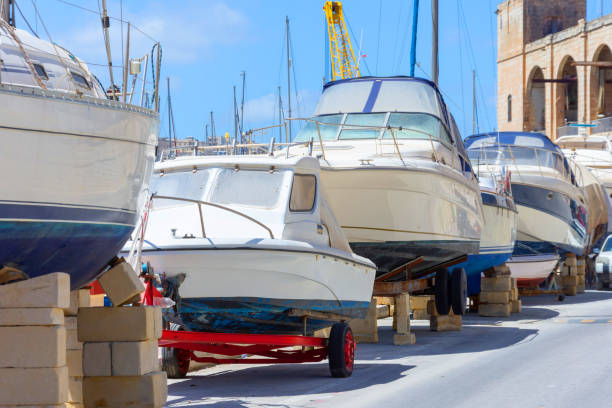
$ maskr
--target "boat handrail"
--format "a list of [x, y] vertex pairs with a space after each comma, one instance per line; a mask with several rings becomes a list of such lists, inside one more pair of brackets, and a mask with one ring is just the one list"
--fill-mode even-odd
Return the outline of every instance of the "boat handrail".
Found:
[[222, 205], [210, 202], [200, 200], [178, 197], [166, 196], [154, 194], [151, 196], [151, 200], [158, 199], [172, 200], [188, 202], [198, 204], [199, 215], [203, 238], [206, 238], [206, 235], [204, 222], [204, 218], [202, 210], [202, 205], [210, 206], [221, 209], [240, 216], [260, 226], [266, 230], [269, 234], [271, 239], [274, 239], [274, 235], [272, 231], [269, 227], [257, 220], [241, 212]]

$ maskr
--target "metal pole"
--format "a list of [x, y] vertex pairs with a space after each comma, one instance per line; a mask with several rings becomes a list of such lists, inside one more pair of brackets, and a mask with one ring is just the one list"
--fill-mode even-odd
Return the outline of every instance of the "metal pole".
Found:
[[438, 82], [438, 0], [432, 0], [432, 69], [432, 80], [437, 86]]
[[[167, 77], [167, 90], [168, 112], [168, 131], [170, 148], [172, 145], [172, 123], [171, 106], [170, 85], [170, 79], [171, 78]], [[175, 143], [175, 148], [176, 146], [176, 141]]]
[[143, 104], [146, 84], [147, 74], [148, 68], [147, 70], [148, 64], [148, 62], [149, 54], [146, 54], [145, 59], [144, 67], [145, 67], [143, 76], [142, 93], [141, 91], [140, 105], [142, 108]]
[[109, 69], [109, 74], [111, 85], [112, 98], [115, 99], [116, 95], [114, 85], [112, 61], [109, 33], [110, 19], [107, 13], [106, 0], [102, 0], [102, 6], [103, 10], [102, 23], [108, 63]]
[[476, 134], [476, 94], [475, 75], [475, 70], [473, 70], [473, 116], [472, 120], [473, 124], [473, 129], [472, 134]]
[[128, 73], [129, 59], [130, 37], [130, 22], [128, 22], [127, 31], [126, 47], [125, 54], [125, 60], [123, 74], [123, 98], [124, 104], [127, 100], [127, 91]]
[[242, 137], [244, 126], [244, 108], [245, 88], [246, 72], [242, 71], [242, 87], [241, 106], [240, 121], [240, 125], [239, 129], [240, 129], [241, 140], [244, 144], [244, 142], [242, 139], [243, 135]]
[[[290, 77], [291, 61], [290, 48], [289, 25], [289, 19], [286, 15], [286, 38], [287, 60], [287, 84], [288, 106], [288, 118], [292, 118], [291, 103], [291, 92]], [[291, 123], [290, 121], [288, 131], [288, 135], [286, 135], [287, 142], [291, 142]]]
[[[279, 124], [280, 126], [283, 122], [282, 113], [282, 105], [281, 88], [282, 87], [278, 86], [278, 96], [279, 110], [278, 115], [279, 113]], [[283, 127], [279, 126], [279, 142], [283, 143], [282, 142], [282, 128]]]
[[236, 86], [233, 86], [234, 106], [234, 140], [236, 140], [238, 136], [238, 132], [237, 113], [237, 109], [236, 90]]
[[0, 19], [1, 19], [8, 23], [9, 21], [9, 0], [0, 0]]
[[419, 4], [419, 0], [414, 0], [413, 5], [413, 14], [412, 31], [412, 35], [410, 57], [410, 76], [414, 77], [415, 72], [416, 56], [417, 36], [418, 28], [418, 18]]
[[215, 128], [213, 115], [213, 111], [211, 111], [210, 114], [210, 119], [211, 133], [211, 137], [215, 140], [215, 144], [220, 144], [216, 139]]

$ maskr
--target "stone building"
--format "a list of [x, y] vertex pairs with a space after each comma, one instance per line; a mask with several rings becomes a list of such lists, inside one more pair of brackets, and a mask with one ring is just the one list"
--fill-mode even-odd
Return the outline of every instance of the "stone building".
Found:
[[583, 128], [582, 132], [602, 133], [612, 130], [612, 14], [586, 22], [586, 0], [506, 0], [499, 4], [497, 11], [498, 55], [498, 126], [500, 130], [543, 131], [553, 140], [560, 136], [579, 133], [579, 127], [568, 126], [573, 123], [598, 125], [592, 128]]

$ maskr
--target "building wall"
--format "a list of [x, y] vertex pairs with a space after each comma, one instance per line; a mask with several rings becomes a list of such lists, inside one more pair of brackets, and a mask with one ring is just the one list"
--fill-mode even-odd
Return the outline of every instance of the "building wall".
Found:
[[[564, 66], [573, 67], [570, 61], [594, 61], [604, 45], [612, 48], [612, 14], [587, 23], [584, 19], [586, 8], [586, 0], [507, 0], [500, 4], [497, 12], [498, 16], [498, 126], [500, 130], [536, 130], [530, 118], [533, 75], [539, 66], [545, 79], [563, 79], [562, 71]], [[597, 118], [597, 104], [599, 92], [599, 68], [587, 66], [576, 66], [578, 107], [577, 122], [588, 123]], [[544, 85], [545, 117], [546, 134], [554, 140], [558, 134], [558, 128], [564, 124], [566, 118], [565, 109], [565, 94], [566, 84], [546, 82]], [[563, 30], [549, 35], [543, 35], [542, 24], [550, 17], [558, 17]], [[512, 120], [508, 121], [508, 95], [512, 95]], [[612, 84], [610, 90], [606, 90], [606, 100], [612, 105]], [[612, 76], [612, 69], [608, 75]]]

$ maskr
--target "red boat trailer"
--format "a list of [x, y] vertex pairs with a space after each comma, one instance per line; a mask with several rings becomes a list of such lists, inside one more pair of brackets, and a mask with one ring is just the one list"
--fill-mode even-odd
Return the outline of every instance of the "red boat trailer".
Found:
[[[332, 326], [329, 338], [313, 337], [302, 335], [254, 334], [234, 333], [194, 332], [178, 330], [163, 330], [162, 335], [158, 342], [162, 350], [162, 365], [170, 378], [181, 378], [187, 375], [191, 361], [219, 364], [291, 364], [323, 361], [328, 358], [331, 375], [335, 377], [349, 377], [352, 373], [354, 364], [355, 340], [349, 325], [343, 321]], [[149, 277], [145, 277], [147, 283], [142, 304], [149, 305], [155, 304], [155, 298], [161, 298], [161, 294], [155, 289]], [[198, 357], [195, 352], [200, 352], [223, 356], [228, 358], [206, 357]]]

